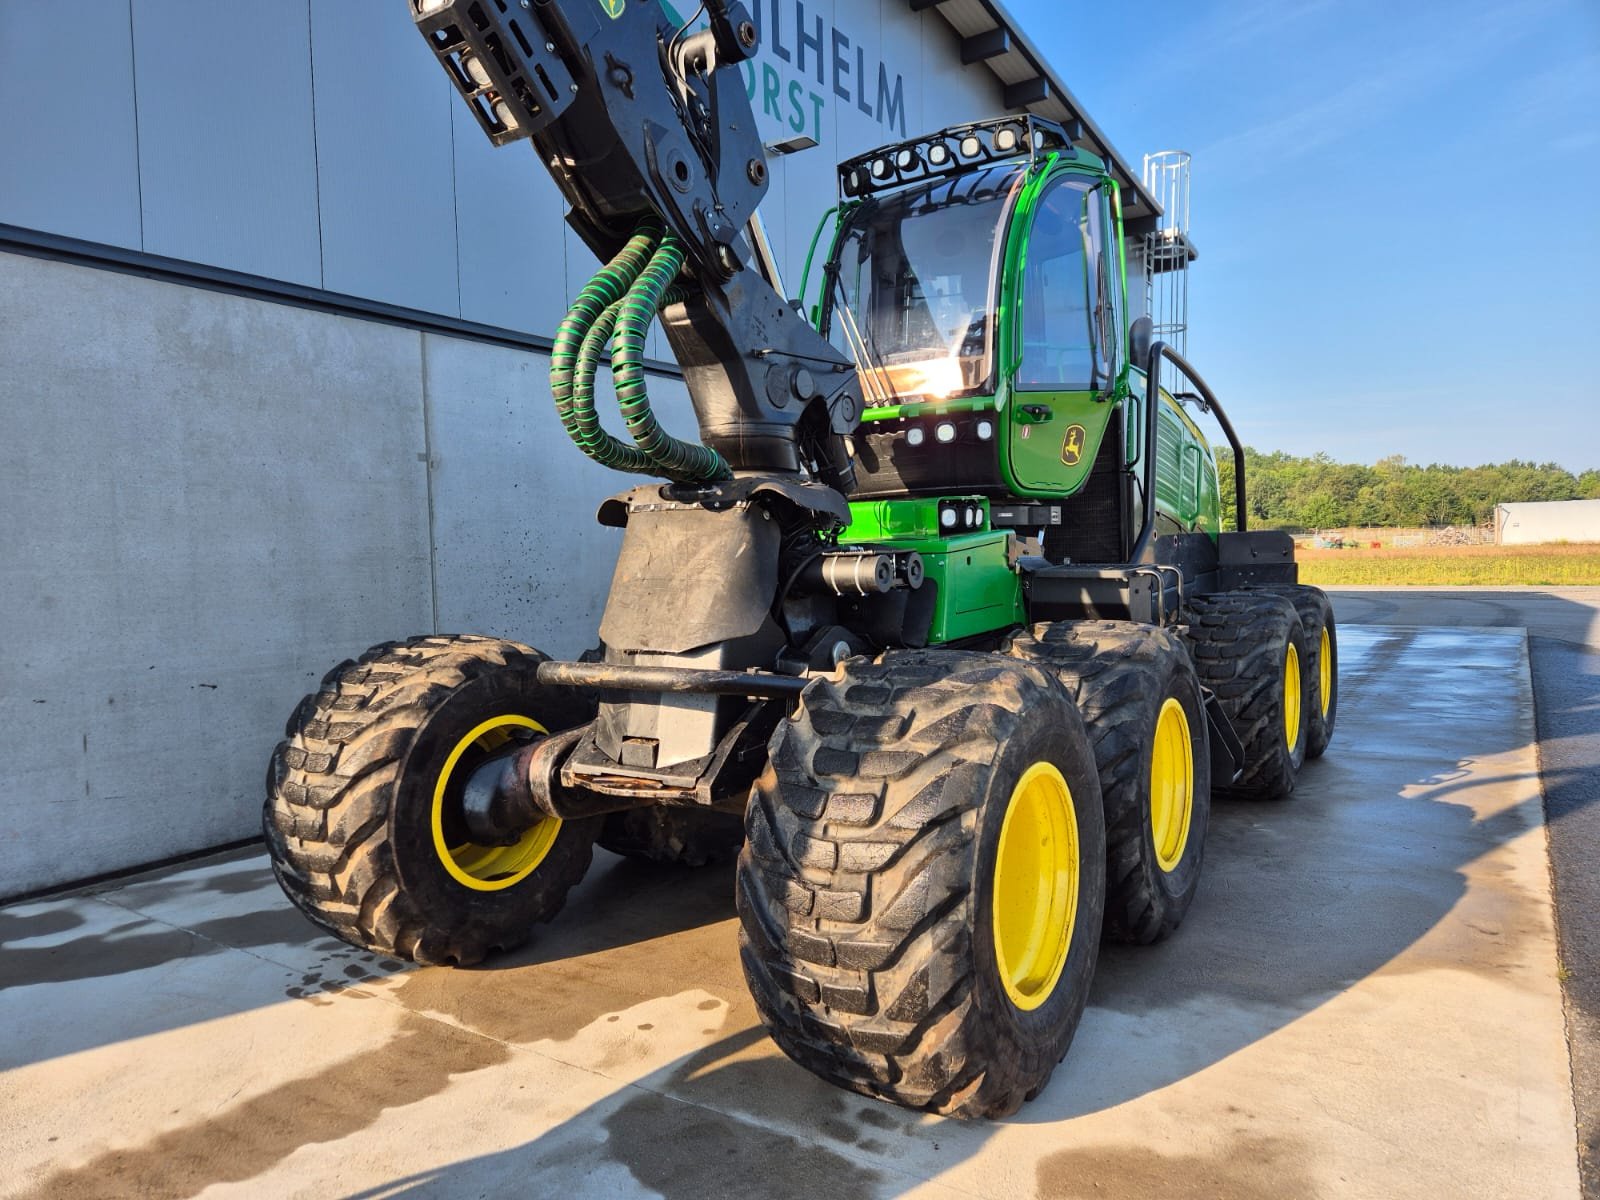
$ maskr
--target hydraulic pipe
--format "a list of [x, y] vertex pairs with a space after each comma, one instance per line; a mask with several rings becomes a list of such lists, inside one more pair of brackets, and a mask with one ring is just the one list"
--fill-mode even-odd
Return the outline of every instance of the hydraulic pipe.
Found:
[[804, 678], [774, 674], [599, 663], [547, 662], [538, 665], [537, 678], [543, 684], [610, 690], [730, 695], [767, 699], [793, 698], [799, 695], [809, 681]]

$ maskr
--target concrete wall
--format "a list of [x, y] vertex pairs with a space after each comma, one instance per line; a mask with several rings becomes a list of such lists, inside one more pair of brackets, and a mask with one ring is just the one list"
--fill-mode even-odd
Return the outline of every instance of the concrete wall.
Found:
[[[485, 632], [529, 641], [554, 654], [574, 655], [592, 643], [617, 539], [592, 521], [599, 499], [634, 482], [591, 464], [568, 445], [552, 411], [543, 356], [77, 266], [0, 253], [0, 607], [0, 897], [250, 836], [257, 826], [265, 761], [289, 711], [331, 665], [380, 640], [436, 630]], [[693, 420], [679, 382], [659, 379], [655, 393], [669, 427], [690, 434]]]
[[1496, 508], [1496, 541], [1501, 544], [1539, 544], [1563, 541], [1576, 542], [1600, 542], [1600, 499], [1566, 501], [1509, 503]]

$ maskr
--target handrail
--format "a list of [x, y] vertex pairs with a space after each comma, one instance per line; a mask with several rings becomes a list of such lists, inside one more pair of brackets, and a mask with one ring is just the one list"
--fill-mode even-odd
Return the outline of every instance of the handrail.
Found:
[[1148, 547], [1154, 531], [1158, 417], [1160, 398], [1160, 369], [1162, 358], [1170, 361], [1197, 390], [1202, 407], [1217, 419], [1233, 451], [1236, 516], [1236, 530], [1245, 533], [1247, 526], [1246, 491], [1244, 449], [1224, 410], [1202, 377], [1180, 354], [1165, 342], [1157, 341], [1150, 346], [1146, 361], [1146, 424], [1143, 515], [1140, 531], [1129, 556], [1129, 562], [1138, 563]]

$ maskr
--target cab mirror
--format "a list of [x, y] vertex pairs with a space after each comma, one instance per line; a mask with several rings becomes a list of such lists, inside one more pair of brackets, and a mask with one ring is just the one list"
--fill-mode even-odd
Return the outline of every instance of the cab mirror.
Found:
[[1129, 331], [1129, 351], [1132, 364], [1142, 370], [1146, 367], [1150, 350], [1154, 336], [1154, 328], [1152, 318], [1145, 314], [1132, 322]]

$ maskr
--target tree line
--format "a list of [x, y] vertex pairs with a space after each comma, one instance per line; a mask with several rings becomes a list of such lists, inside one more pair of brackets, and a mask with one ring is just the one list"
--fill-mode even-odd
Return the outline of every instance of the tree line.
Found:
[[[1324, 452], [1305, 458], [1279, 451], [1264, 453], [1245, 447], [1248, 515], [1252, 526], [1321, 529], [1368, 526], [1389, 527], [1489, 524], [1498, 503], [1600, 498], [1600, 468], [1576, 474], [1555, 464], [1520, 461], [1472, 467], [1415, 464], [1396, 454], [1371, 465], [1336, 462]], [[1234, 508], [1232, 451], [1224, 445], [1218, 449], [1225, 528], [1232, 527]]]

